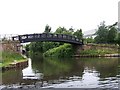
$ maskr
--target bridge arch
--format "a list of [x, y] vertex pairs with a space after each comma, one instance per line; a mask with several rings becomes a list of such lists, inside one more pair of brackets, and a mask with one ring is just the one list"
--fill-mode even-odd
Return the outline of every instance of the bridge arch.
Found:
[[58, 42], [70, 43], [71, 44], [83, 45], [83, 40], [82, 39], [78, 39], [77, 37], [69, 35], [63, 34], [58, 34], [44, 33], [38, 33], [36, 34], [28, 34], [20, 35], [13, 37], [12, 38], [13, 41], [18, 40], [21, 42], [19, 43], [33, 42], [41, 41], [41, 42], [45, 41]]

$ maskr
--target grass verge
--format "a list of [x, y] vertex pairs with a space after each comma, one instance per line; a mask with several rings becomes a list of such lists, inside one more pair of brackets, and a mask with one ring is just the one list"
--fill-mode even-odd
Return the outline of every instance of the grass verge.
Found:
[[21, 54], [13, 52], [5, 51], [3, 51], [1, 56], [0, 57], [2, 57], [1, 64], [0, 62], [0, 67], [3, 67], [8, 66], [12, 63], [16, 63], [26, 61], [26, 60]]

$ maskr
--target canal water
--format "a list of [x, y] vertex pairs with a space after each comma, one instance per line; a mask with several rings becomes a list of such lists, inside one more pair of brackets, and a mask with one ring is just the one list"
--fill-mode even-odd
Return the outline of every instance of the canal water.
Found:
[[119, 77], [118, 72], [118, 66], [120, 66], [118, 59], [119, 58], [70, 58], [66, 59], [48, 58], [44, 59], [42, 58], [38, 58], [30, 59], [29, 57], [28, 65], [29, 66], [22, 69], [16, 69], [2, 72], [2, 83], [1, 87], [10, 86], [15, 86], [24, 85], [22, 86], [29, 85], [38, 85], [39, 87], [46, 88], [118, 88], [118, 82]]

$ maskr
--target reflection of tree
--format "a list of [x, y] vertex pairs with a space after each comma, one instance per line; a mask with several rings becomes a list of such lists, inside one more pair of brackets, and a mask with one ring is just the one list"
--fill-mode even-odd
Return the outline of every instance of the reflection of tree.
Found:
[[[41, 58], [41, 56], [34, 56], [34, 58], [32, 57], [31, 61], [32, 61], [32, 68], [33, 68], [33, 70], [35, 70], [35, 71], [38, 70], [38, 72], [41, 72], [42, 73], [43, 72], [43, 68], [44, 68], [43, 63], [44, 63], [43, 58]], [[39, 70], [38, 70], [39, 69]]]
[[117, 58], [90, 58], [86, 59], [85, 60], [83, 59], [81, 60], [85, 61], [85, 67], [87, 67], [92, 70], [93, 69], [97, 69], [95, 70], [99, 71], [100, 75], [100, 77], [104, 78], [105, 77], [109, 77], [116, 76], [117, 75], [117, 71], [118, 67], [117, 69], [118, 63], [118, 62]]
[[43, 63], [39, 63], [39, 59], [37, 63], [35, 59], [35, 64], [33, 59], [33, 61], [32, 65], [33, 63], [33, 68], [36, 69], [41, 72], [41, 70], [44, 75], [44, 79], [48, 79], [46, 80], [51, 79], [58, 79], [60, 77], [65, 78], [71, 76], [77, 75], [78, 76], [82, 76], [82, 73], [84, 69], [82, 65], [78, 66], [75, 60], [71, 60], [69, 59], [65, 60], [65, 59], [60, 60], [56, 58], [48, 58], [50, 59], [45, 59], [44, 58]]
[[32, 60], [37, 60], [41, 59], [41, 61], [43, 57], [43, 53], [39, 52], [33, 52], [35, 53], [30, 53], [29, 56]]
[[10, 71], [6, 71], [2, 73], [2, 82], [3, 84], [7, 84], [18, 83], [22, 81], [22, 70], [8, 70]]
[[44, 79], [47, 80], [59, 79], [60, 77], [65, 78], [73, 76], [78, 76], [82, 77], [84, 69], [87, 67], [89, 70], [94, 71], [98, 71], [100, 73], [100, 77], [103, 78], [115, 76], [117, 75], [117, 72], [118, 60], [114, 58], [88, 58], [72, 59], [62, 59], [62, 60], [55, 58], [51, 58], [42, 60], [40, 59], [36, 60], [32, 60], [32, 65], [34, 70], [38, 70], [38, 72], [40, 72], [44, 74]]
[[65, 72], [69, 72], [71, 68], [72, 67], [70, 63], [65, 63], [67, 62], [63, 61], [55, 59], [46, 59], [44, 62], [44, 72], [42, 72], [46, 75], [44, 76], [56, 75], [60, 75], [64, 73]]
[[[110, 77], [115, 76], [119, 73], [117, 71], [118, 67], [117, 69], [118, 63], [118, 61], [114, 59], [107, 59], [105, 60], [100, 62], [99, 60], [99, 64], [96, 65], [96, 69], [100, 72], [100, 77]], [[109, 61], [110, 60], [112, 61]]]

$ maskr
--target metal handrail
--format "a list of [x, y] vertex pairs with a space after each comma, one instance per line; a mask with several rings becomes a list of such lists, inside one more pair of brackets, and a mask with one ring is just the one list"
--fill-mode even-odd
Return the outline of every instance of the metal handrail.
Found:
[[81, 41], [83, 40], [71, 35], [62, 34], [58, 34], [44, 33], [37, 33], [35, 34], [28, 34], [20, 35], [13, 37], [12, 38], [13, 41], [18, 40], [21, 42], [25, 42], [25, 40], [30, 41], [28, 40], [33, 40], [34, 41], [40, 39], [38, 40], [42, 39], [46, 40], [44, 39], [48, 39], [51, 40], [49, 39], [53, 40], [57, 40], [60, 41], [58, 40], [65, 41], [73, 42], [74, 41], [76, 43], [84, 43]]

